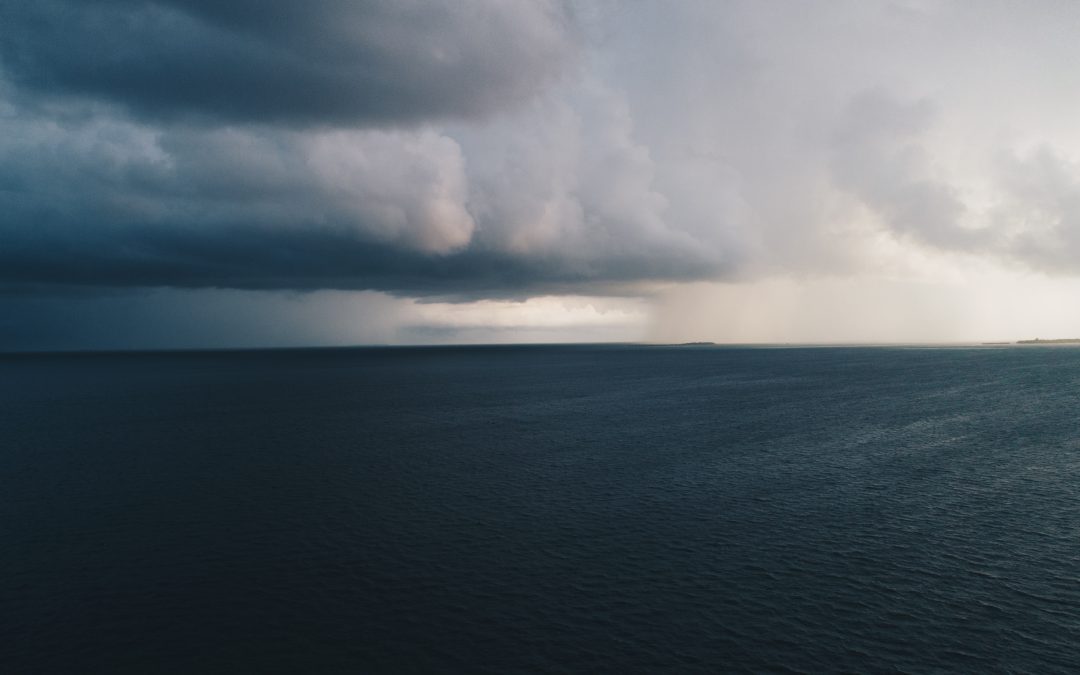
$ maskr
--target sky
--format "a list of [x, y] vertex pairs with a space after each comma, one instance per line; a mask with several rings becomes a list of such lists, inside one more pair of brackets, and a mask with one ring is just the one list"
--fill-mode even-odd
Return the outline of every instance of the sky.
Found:
[[1080, 337], [1080, 40], [1080, 5], [1070, 2], [679, 1], [458, 0], [452, 3], [330, 0], [5, 0], [0, 12], [0, 350], [97, 349], [595, 341], [846, 342], [960, 342]]

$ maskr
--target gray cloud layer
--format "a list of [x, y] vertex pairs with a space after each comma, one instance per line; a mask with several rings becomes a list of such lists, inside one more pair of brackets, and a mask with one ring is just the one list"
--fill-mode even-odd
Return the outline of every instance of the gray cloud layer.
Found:
[[[1, 17], [8, 29], [0, 49], [6, 80], [0, 145], [0, 283], [25, 290], [44, 285], [221, 287], [280, 289], [376, 289], [429, 295], [517, 295], [658, 279], [696, 278], [716, 270], [719, 253], [663, 220], [667, 200], [655, 191], [648, 152], [635, 142], [629, 117], [603, 92], [579, 91], [573, 66], [582, 35], [562, 3], [477, 0], [449, 5], [405, 2], [199, 2], [194, 0], [82, 2], [51, 0], [8, 4]], [[578, 104], [547, 95], [560, 74]], [[431, 125], [454, 117], [469, 122], [455, 130]]]
[[[340, 132], [302, 133], [260, 129], [153, 129], [122, 123], [78, 122], [59, 133], [28, 120], [17, 133], [0, 140], [0, 154], [9, 159], [0, 167], [0, 208], [6, 215], [0, 226], [0, 279], [9, 284], [47, 284], [305, 289], [326, 288], [372, 288], [430, 294], [478, 292], [517, 293], [582, 284], [707, 274], [712, 262], [655, 222], [637, 222], [651, 213], [619, 213], [619, 203], [600, 205], [546, 186], [487, 184], [479, 178], [475, 201], [466, 192], [467, 177], [460, 148], [452, 139], [432, 132]], [[572, 218], [552, 213], [550, 226], [533, 220], [553, 207], [575, 212]]]
[[105, 0], [11, 0], [0, 13], [4, 31], [0, 54], [10, 79], [39, 95], [74, 94], [116, 103], [141, 116], [170, 120], [352, 125], [378, 123], [393, 124], [489, 114], [525, 100], [559, 73], [576, 49], [568, 14], [561, 5], [546, 2], [467, 0], [451, 3], [426, 3], [413, 1], [285, 0]]
[[[1068, 155], [1048, 145], [1037, 151], [1002, 142], [980, 175], [997, 197], [992, 205], [974, 205], [936, 129], [984, 109], [989, 95], [969, 78], [991, 44], [1011, 65], [1003, 74], [1017, 91], [1046, 92], [1072, 81], [1043, 79], [1046, 65], [1023, 51], [1033, 34], [1060, 50], [1073, 50], [1070, 33], [1050, 30], [1064, 10], [1053, 4], [1027, 14], [992, 7], [979, 14], [959, 4], [910, 2], [798, 4], [761, 2], [581, 5], [525, 0], [472, 0], [450, 3], [151, 0], [12, 0], [0, 10], [0, 287], [12, 295], [51, 286], [283, 289], [377, 289], [406, 295], [521, 296], [545, 292], [624, 292], [635, 284], [776, 274], [847, 273], [872, 264], [865, 251], [881, 233], [906, 246], [1017, 261], [1039, 269], [1074, 272], [1080, 263], [1080, 173]], [[1005, 109], [1000, 119], [1023, 120], [1022, 110]]]

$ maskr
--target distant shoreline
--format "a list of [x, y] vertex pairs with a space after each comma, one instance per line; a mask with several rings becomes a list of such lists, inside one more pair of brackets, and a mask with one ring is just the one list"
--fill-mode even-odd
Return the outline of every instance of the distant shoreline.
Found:
[[1080, 344], [1080, 338], [1074, 338], [1052, 339], [1047, 340], [1037, 338], [1029, 340], [1018, 340], [1016, 344]]

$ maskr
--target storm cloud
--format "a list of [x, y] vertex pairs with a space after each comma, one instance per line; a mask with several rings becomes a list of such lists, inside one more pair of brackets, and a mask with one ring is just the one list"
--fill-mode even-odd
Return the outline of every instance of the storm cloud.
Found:
[[[666, 199], [654, 191], [647, 150], [634, 142], [632, 124], [617, 102], [579, 85], [574, 66], [582, 33], [571, 10], [558, 3], [471, 2], [451, 7], [408, 3], [281, 3], [117, 2], [90, 4], [73, 2], [15, 3], [4, 12], [10, 35], [0, 49], [6, 75], [4, 132], [0, 140], [1, 282], [26, 288], [51, 284], [144, 287], [168, 286], [285, 289], [374, 289], [425, 294], [528, 295], [542, 290], [707, 275], [716, 267], [716, 255], [663, 220]], [[549, 94], [560, 75], [580, 107]], [[500, 131], [498, 115], [520, 117]], [[454, 129], [433, 122], [465, 119]], [[468, 158], [459, 138], [473, 138]]]
[[0, 287], [4, 298], [43, 298], [11, 313], [57, 315], [64, 295], [157, 294], [162, 289], [235, 289], [254, 292], [376, 291], [400, 298], [460, 302], [558, 295], [661, 297], [685, 282], [748, 283], [771, 279], [860, 277], [953, 269], [961, 259], [1056, 276], [1080, 273], [1080, 143], [1070, 111], [1080, 102], [1080, 75], [1063, 65], [1080, 55], [1072, 36], [1077, 12], [1065, 4], [1044, 3], [1028, 11], [945, 2], [868, 2], [593, 3], [475, 0], [444, 4], [418, 2], [130, 0], [15, 0], [0, 7]]
[[[7, 284], [61, 284], [298, 289], [375, 289], [442, 294], [468, 291], [519, 292], [582, 282], [611, 282], [709, 273], [713, 265], [688, 239], [667, 231], [651, 212], [619, 213], [620, 202], [596, 203], [553, 186], [507, 185], [477, 183], [494, 192], [470, 196], [462, 152], [456, 141], [433, 132], [335, 131], [298, 133], [271, 129], [157, 129], [96, 121], [77, 123], [57, 135], [53, 124], [40, 132], [35, 121], [0, 142], [0, 153], [7, 157], [0, 178], [10, 188], [0, 192], [0, 207], [7, 216], [1, 226], [0, 275]], [[552, 204], [573, 213], [549, 213]], [[533, 219], [545, 213], [547, 224]]]
[[453, 3], [326, 0], [239, 0], [233, 3], [202, 0], [106, 0], [98, 3], [75, 0], [13, 0], [0, 13], [4, 28], [0, 51], [8, 76], [18, 85], [43, 96], [75, 95], [117, 104], [139, 116], [169, 120], [184, 119], [207, 122], [259, 122], [317, 125], [407, 124], [436, 119], [482, 116], [523, 101], [558, 74], [576, 50], [570, 15], [562, 5], [550, 2], [469, 0]]

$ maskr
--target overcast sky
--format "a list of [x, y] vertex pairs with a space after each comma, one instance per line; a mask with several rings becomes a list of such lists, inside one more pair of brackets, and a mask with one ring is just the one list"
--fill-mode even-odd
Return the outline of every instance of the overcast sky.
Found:
[[448, 3], [254, 0], [7, 0], [0, 5], [0, 349], [36, 349], [601, 340], [840, 342], [958, 341], [1080, 336], [1080, 5], [1070, 2], [769, 2], [545, 2], [541, 0], [457, 0]]

